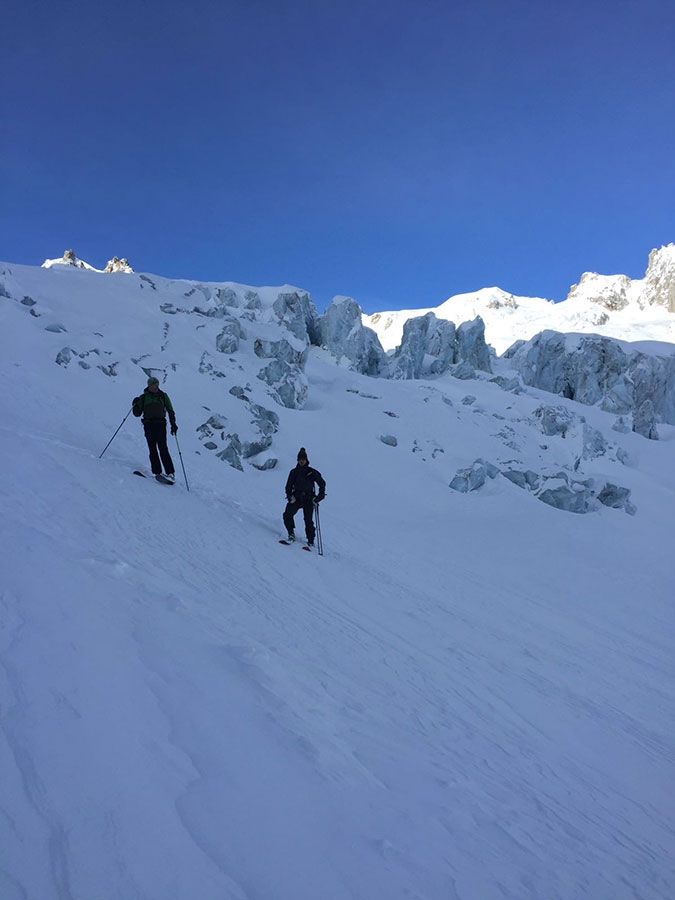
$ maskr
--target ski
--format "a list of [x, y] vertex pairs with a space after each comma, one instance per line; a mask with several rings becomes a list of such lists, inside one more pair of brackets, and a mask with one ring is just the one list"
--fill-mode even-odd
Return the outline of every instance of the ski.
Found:
[[[175, 484], [175, 482], [161, 474], [154, 476], [155, 480], [162, 484], [171, 485]], [[146, 474], [138, 470], [134, 470], [133, 474], [141, 477], [146, 478]]]
[[[290, 546], [297, 542], [293, 541], [289, 541], [285, 539], [279, 539], [279, 543], [285, 546]], [[301, 549], [308, 552], [312, 552], [313, 548], [306, 544], [301, 546]]]

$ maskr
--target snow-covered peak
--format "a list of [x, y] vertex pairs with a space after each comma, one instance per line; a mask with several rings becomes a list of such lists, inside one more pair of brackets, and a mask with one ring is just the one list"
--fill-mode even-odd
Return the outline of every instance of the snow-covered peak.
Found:
[[603, 275], [592, 272], [584, 273], [577, 284], [573, 285], [565, 301], [558, 303], [538, 297], [518, 297], [495, 286], [453, 296], [437, 307], [380, 312], [364, 316], [364, 324], [375, 330], [384, 348], [389, 351], [400, 345], [405, 321], [432, 312], [439, 318], [452, 321], [456, 324], [473, 319], [479, 314], [485, 324], [487, 341], [500, 355], [517, 340], [528, 340], [545, 328], [563, 332], [595, 333], [625, 341], [654, 340], [675, 343], [675, 248], [675, 243], [650, 252], [649, 263], [644, 279], [632, 280], [626, 275]]

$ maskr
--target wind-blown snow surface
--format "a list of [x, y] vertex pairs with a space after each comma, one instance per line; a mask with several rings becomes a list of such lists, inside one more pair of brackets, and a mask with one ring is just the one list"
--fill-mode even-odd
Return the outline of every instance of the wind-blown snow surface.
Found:
[[[272, 447], [282, 463], [275, 470], [238, 472], [205, 450], [195, 431], [209, 408], [231, 414], [230, 385], [247, 382], [262, 392], [250, 354], [234, 354], [224, 377], [199, 374], [195, 362], [214, 320], [164, 317], [153, 289], [134, 276], [12, 268], [13, 284], [35, 300], [38, 318], [14, 300], [0, 298], [2, 573], [0, 607], [0, 897], [4, 900], [386, 900], [572, 900], [670, 900], [675, 894], [673, 607], [672, 542], [674, 519], [673, 427], [660, 426], [661, 442], [613, 432], [632, 462], [619, 466], [638, 513], [609, 509], [578, 517], [546, 506], [501, 477], [470, 495], [446, 487], [458, 467], [505, 449], [496, 432], [507, 424], [535, 463], [541, 449], [528, 430], [532, 412], [546, 394], [512, 395], [486, 382], [372, 380], [338, 367], [324, 351], [313, 349], [308, 363], [309, 399], [304, 411], [276, 408], [281, 422]], [[104, 456], [98, 457], [146, 381], [142, 369], [130, 361], [144, 352], [169, 372], [163, 384], [177, 410], [180, 446], [191, 489], [186, 491], [175, 442], [178, 485], [168, 488], [130, 473], [148, 461], [139, 421], [129, 417]], [[328, 495], [321, 507], [325, 556], [279, 546], [285, 479], [301, 444], [327, 480]], [[53, 361], [66, 342], [114, 354], [117, 376]], [[614, 416], [583, 407], [588, 422], [608, 434]], [[382, 432], [396, 435], [397, 448], [381, 443]], [[174, 289], [153, 276], [159, 294]]]

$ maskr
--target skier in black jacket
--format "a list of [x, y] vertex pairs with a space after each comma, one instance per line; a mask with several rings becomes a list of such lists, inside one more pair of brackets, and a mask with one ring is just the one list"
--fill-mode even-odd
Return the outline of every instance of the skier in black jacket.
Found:
[[161, 475], [163, 463], [166, 477], [173, 481], [175, 474], [174, 465], [167, 446], [166, 423], [166, 413], [169, 417], [172, 435], [176, 435], [177, 429], [175, 413], [168, 394], [160, 390], [158, 377], [150, 376], [147, 382], [147, 387], [139, 397], [134, 398], [132, 406], [134, 415], [138, 417], [143, 416], [142, 420], [149, 453], [152, 473], [156, 476]]
[[[283, 521], [288, 533], [288, 541], [295, 541], [294, 526], [294, 517], [299, 509], [303, 509], [306, 536], [308, 545], [313, 546], [315, 531], [313, 520], [314, 505], [324, 500], [326, 483], [319, 471], [310, 466], [304, 446], [297, 454], [297, 466], [290, 471], [285, 488], [287, 503], [283, 516]], [[315, 484], [318, 488], [318, 495], [315, 496], [314, 489]]]

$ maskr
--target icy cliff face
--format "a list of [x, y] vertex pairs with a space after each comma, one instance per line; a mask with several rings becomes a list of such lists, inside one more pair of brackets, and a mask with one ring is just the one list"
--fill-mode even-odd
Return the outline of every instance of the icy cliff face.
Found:
[[272, 307], [280, 322], [299, 340], [315, 344], [319, 343], [319, 315], [308, 293], [301, 291], [294, 291], [290, 292], [280, 292]]
[[377, 376], [387, 373], [387, 362], [385, 354], [375, 332], [363, 325], [361, 308], [352, 298], [339, 296], [333, 299], [320, 320], [320, 344], [337, 357], [347, 359], [354, 370], [366, 375]]
[[471, 322], [462, 323], [457, 328], [453, 322], [438, 319], [432, 312], [424, 316], [408, 320], [404, 327], [402, 342], [395, 354], [390, 377], [402, 379], [415, 379], [432, 375], [440, 375], [450, 370], [455, 363], [463, 363], [469, 367], [491, 373], [490, 354], [485, 341], [485, 328], [481, 318], [477, 317]]
[[634, 430], [650, 438], [657, 437], [655, 421], [675, 424], [675, 354], [652, 355], [626, 348], [616, 341], [593, 335], [567, 335], [546, 331], [518, 347], [511, 357], [511, 362], [525, 384], [571, 399], [586, 405], [600, 405], [602, 409], [622, 415], [629, 414], [633, 416]]
[[444, 320], [440, 320], [432, 313], [428, 313], [424, 316], [410, 319], [404, 325], [402, 342], [396, 351], [391, 374], [394, 379], [416, 379], [430, 373], [441, 374], [449, 369], [456, 362], [456, 331], [454, 323]]

